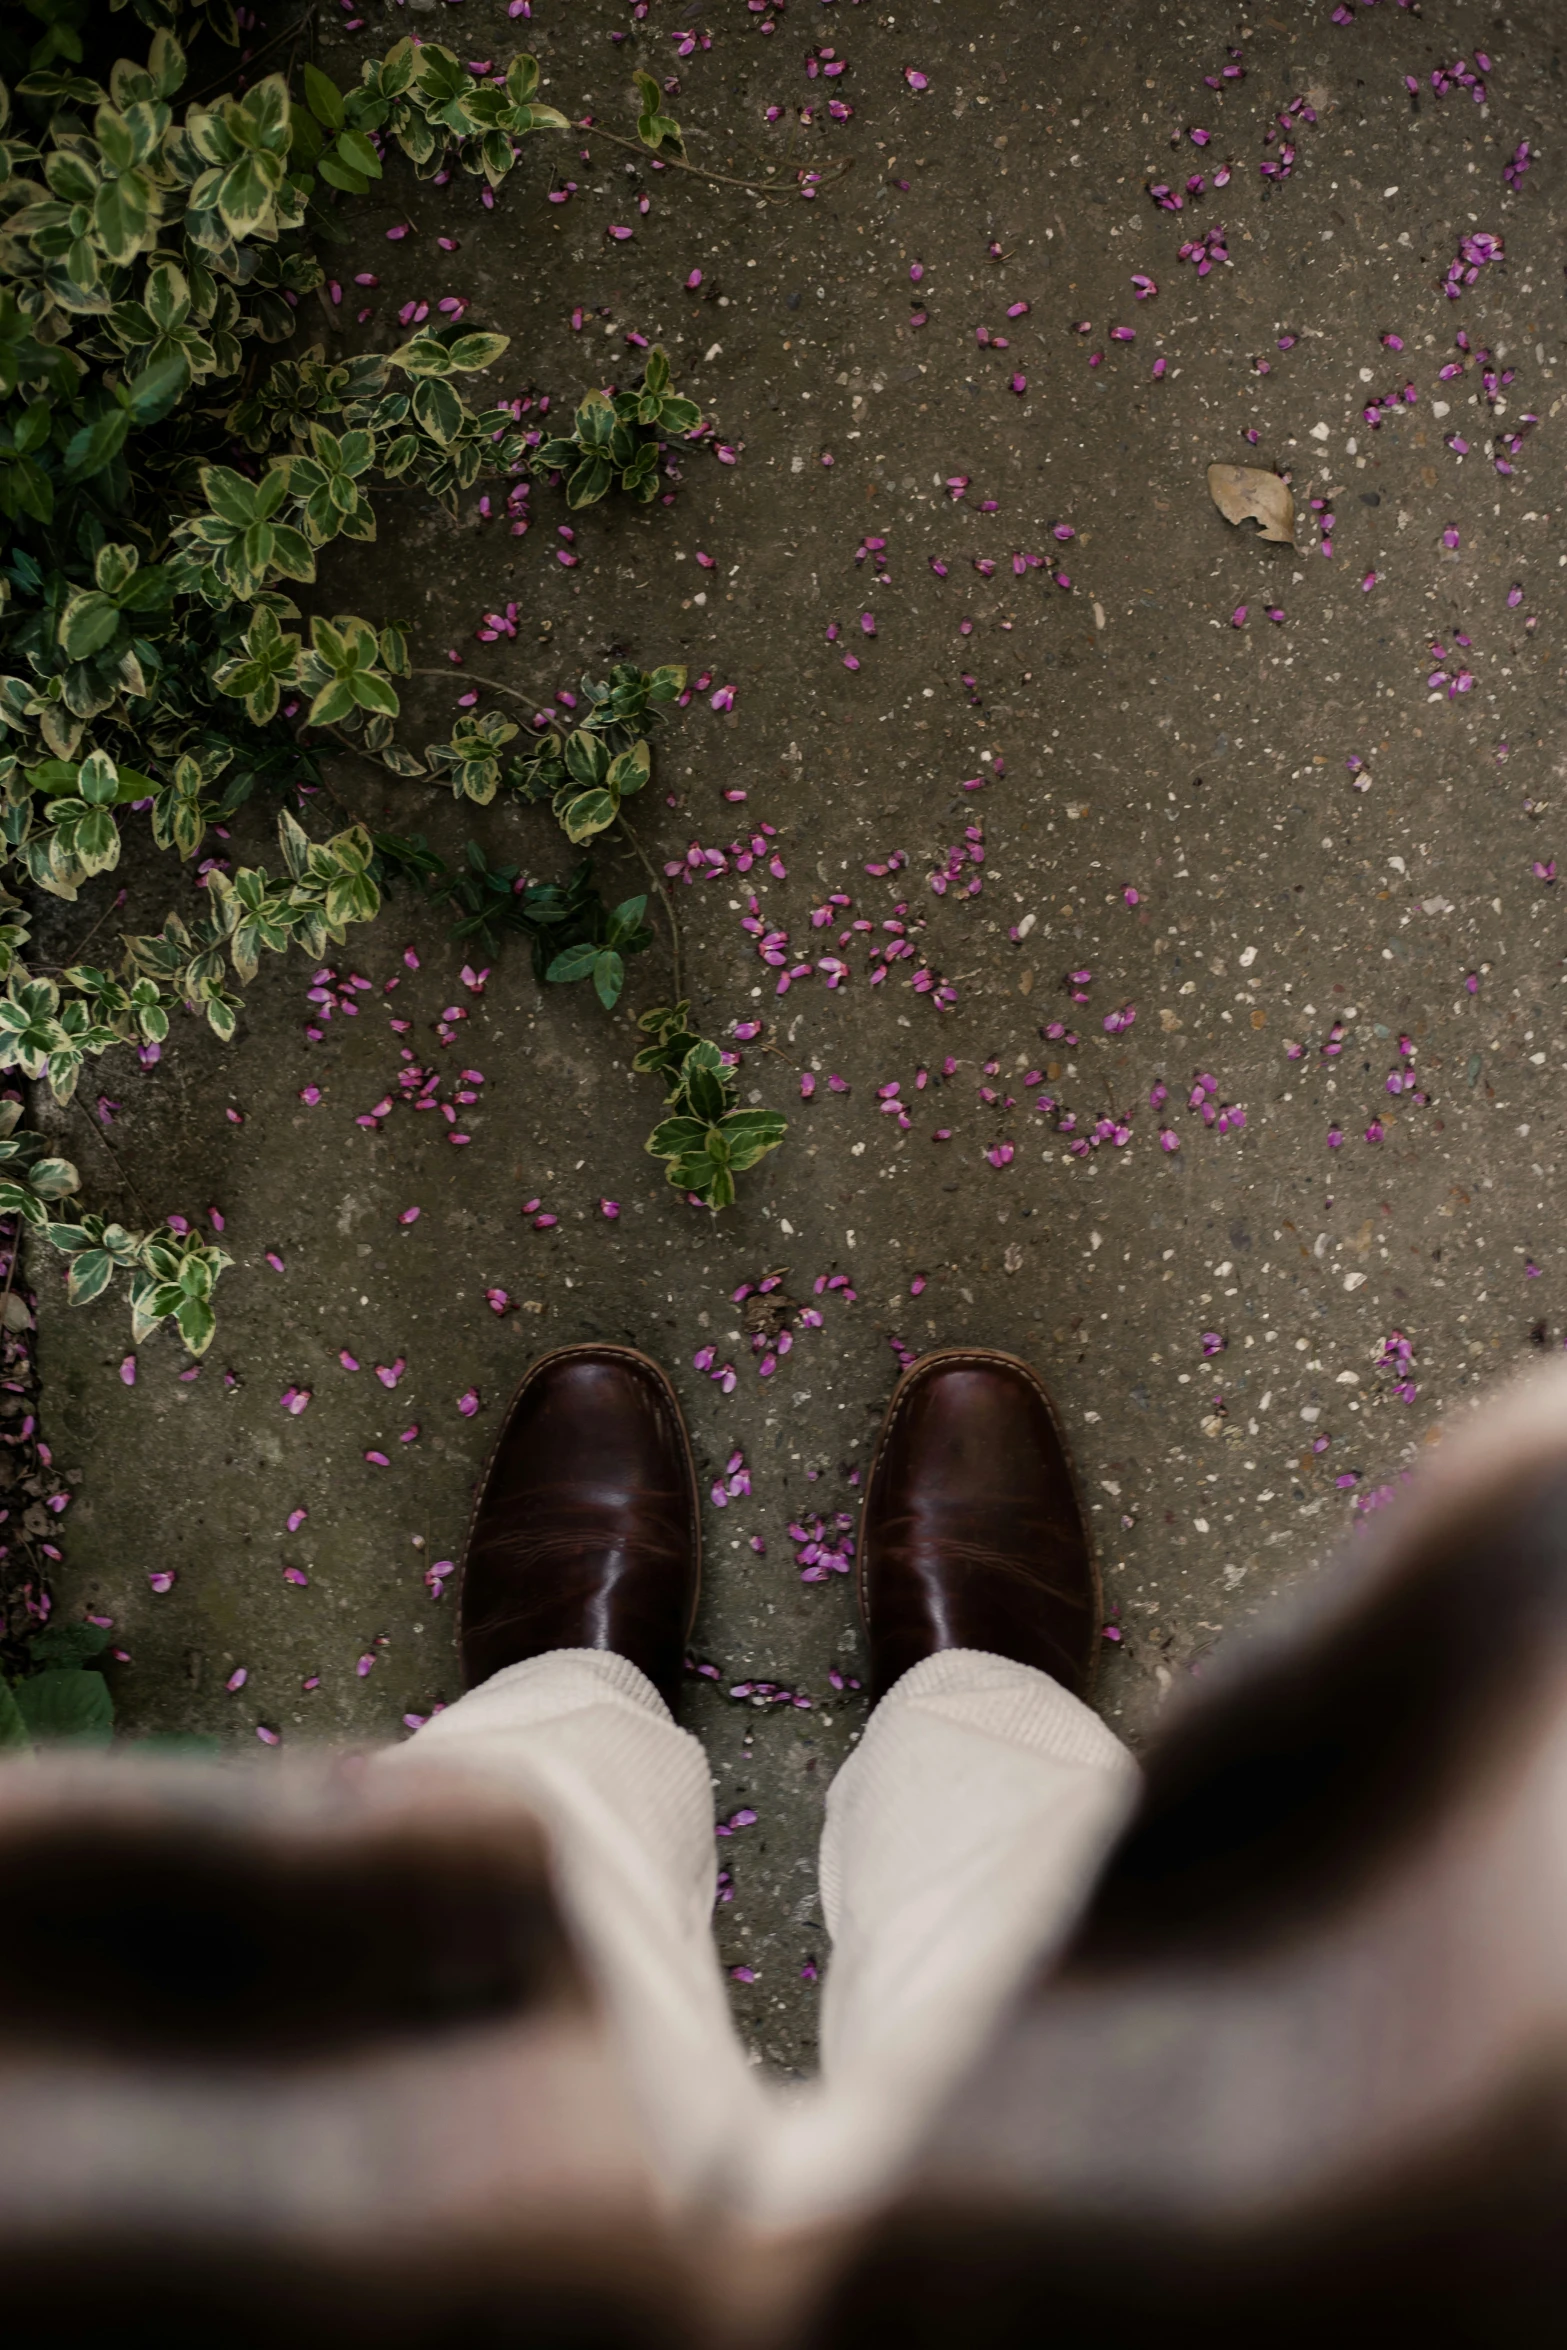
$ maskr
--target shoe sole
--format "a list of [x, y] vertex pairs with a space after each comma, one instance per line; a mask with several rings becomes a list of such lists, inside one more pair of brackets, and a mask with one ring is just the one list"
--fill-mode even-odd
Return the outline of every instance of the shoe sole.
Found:
[[463, 1603], [468, 1563], [477, 1521], [508, 1425], [529, 1386], [551, 1365], [584, 1357], [634, 1363], [651, 1374], [662, 1389], [680, 1439], [688, 1475], [692, 1506], [691, 1530], [695, 1567], [693, 1596], [681, 1643], [689, 1645], [704, 1585], [700, 1493], [688, 1427], [676, 1392], [664, 1367], [640, 1350], [615, 1343], [578, 1342], [551, 1350], [531, 1363], [511, 1398], [477, 1486], [461, 1554], [457, 1586], [458, 1606], [457, 1637], [460, 1651], [463, 1634]]
[[987, 1368], [1003, 1367], [1021, 1374], [1039, 1396], [1061, 1449], [1086, 1546], [1091, 1585], [1094, 1632], [1087, 1658], [1083, 1687], [1077, 1694], [1083, 1703], [1090, 1703], [1097, 1683], [1100, 1654], [1100, 1629], [1104, 1612], [1103, 1591], [1097, 1546], [1072, 1450], [1049, 1392], [1034, 1367], [1021, 1358], [999, 1350], [951, 1346], [923, 1355], [903, 1372], [891, 1398], [872, 1454], [860, 1516], [856, 1581], [861, 1623], [869, 1649], [871, 1633], [866, 1585], [867, 1554], [866, 1533], [872, 1491], [887, 1442], [909, 1390], [935, 1369], [961, 1364]]

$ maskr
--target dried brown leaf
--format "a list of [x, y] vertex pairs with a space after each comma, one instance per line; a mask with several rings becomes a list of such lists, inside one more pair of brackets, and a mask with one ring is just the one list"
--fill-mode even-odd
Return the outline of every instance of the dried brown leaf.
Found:
[[1208, 481], [1213, 501], [1228, 521], [1235, 525], [1253, 519], [1260, 525], [1261, 538], [1294, 546], [1295, 507], [1290, 487], [1275, 473], [1263, 469], [1216, 463], [1208, 468]]

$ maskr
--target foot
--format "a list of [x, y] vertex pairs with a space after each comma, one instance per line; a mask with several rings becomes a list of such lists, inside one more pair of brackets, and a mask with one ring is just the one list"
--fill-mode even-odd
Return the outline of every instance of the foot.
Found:
[[1087, 1694], [1096, 1655], [1100, 1597], [1088, 1530], [1068, 1455], [1046, 1391], [1033, 1370], [1013, 1357], [985, 1350], [953, 1349], [926, 1356], [906, 1373], [894, 1395], [871, 1467], [861, 1527], [859, 1593], [871, 1654], [873, 1702], [913, 1666], [938, 1650], [962, 1647], [990, 1652], [1042, 1669], [1078, 1697]]
[[697, 1487], [686, 1428], [672, 1387], [655, 1364], [629, 1348], [590, 1344], [559, 1349], [533, 1364], [511, 1405], [475, 1506], [460, 1587], [460, 1637], [465, 1685], [471, 1687], [513, 1663], [556, 1648], [599, 1648], [630, 1658], [673, 1708], [700, 1585], [700, 1526]]

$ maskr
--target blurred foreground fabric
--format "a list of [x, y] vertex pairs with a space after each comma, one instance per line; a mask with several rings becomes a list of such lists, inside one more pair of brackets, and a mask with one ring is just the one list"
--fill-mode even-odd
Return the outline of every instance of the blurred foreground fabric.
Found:
[[[875, 2030], [920, 1976], [922, 1928], [906, 1913], [886, 1950], [861, 1949], [862, 2013], [813, 2107], [736, 2091], [740, 2127], [693, 2197], [675, 2195], [617, 2033], [612, 1972], [589, 1943], [626, 1922], [575, 1907], [559, 1817], [432, 1748], [421, 1769], [344, 1755], [273, 1771], [64, 1757], [0, 1774], [0, 2268], [7, 2344], [560, 2345], [964, 2345], [1320, 2342], [1327, 2331], [1510, 2346], [1560, 2321], [1567, 2166], [1567, 1370], [1535, 1378], [1449, 1433], [1396, 1503], [1357, 1531], [1334, 1568], [1222, 1659], [1148, 1755], [1141, 1800], [1108, 1751], [1098, 1759], [1119, 1797], [1073, 1845], [1070, 1896], [1032, 1912], [1034, 1960], [962, 1982], [920, 2027], [960, 2055], [913, 2096]], [[854, 1905], [899, 1854], [870, 1840], [835, 1894], [849, 1943]], [[977, 1946], [987, 1931], [983, 1869], [964, 1888]], [[908, 2114], [907, 2143], [876, 2141], [876, 2108]]]

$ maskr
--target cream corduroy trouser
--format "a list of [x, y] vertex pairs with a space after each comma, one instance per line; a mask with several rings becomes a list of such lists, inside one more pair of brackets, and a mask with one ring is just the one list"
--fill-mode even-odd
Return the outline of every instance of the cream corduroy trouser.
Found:
[[772, 2090], [749, 2061], [735, 2031], [711, 1929], [717, 1864], [709, 1762], [636, 1666], [608, 1651], [560, 1650], [508, 1667], [440, 1713], [376, 1767], [476, 1774], [516, 1791], [550, 1830], [560, 1895], [602, 1998], [670, 2203], [720, 2202], [769, 2227], [847, 2212], [879, 2190], [1025, 1970], [1061, 1941], [1136, 1790], [1136, 1769], [1126, 1748], [1087, 1707], [1042, 1672], [981, 1651], [941, 1651], [908, 1673], [874, 1710], [862, 1740], [829, 1789], [820, 1858], [821, 1899], [833, 1947], [823, 1989], [820, 2080], [801, 2089]]

